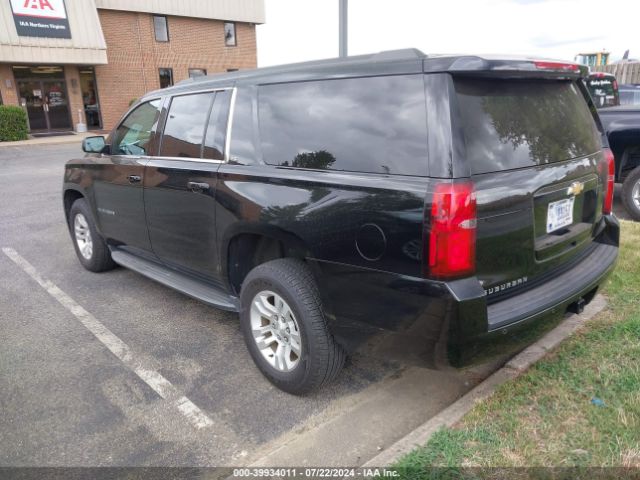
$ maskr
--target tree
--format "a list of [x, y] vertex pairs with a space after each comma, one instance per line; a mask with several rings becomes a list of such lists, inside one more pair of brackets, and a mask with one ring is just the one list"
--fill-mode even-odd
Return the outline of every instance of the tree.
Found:
[[297, 154], [293, 160], [291, 166], [293, 167], [315, 169], [328, 169], [335, 163], [336, 159], [334, 155], [325, 150], [320, 150], [313, 152], [306, 152]]

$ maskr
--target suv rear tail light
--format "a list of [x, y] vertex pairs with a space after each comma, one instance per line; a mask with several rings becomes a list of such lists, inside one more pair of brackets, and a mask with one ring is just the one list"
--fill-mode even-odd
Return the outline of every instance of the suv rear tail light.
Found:
[[476, 199], [473, 182], [456, 183], [449, 182], [436, 185], [433, 195], [430, 220], [425, 237], [425, 276], [437, 278], [453, 278], [473, 274], [475, 270], [476, 232]]
[[603, 214], [611, 214], [613, 205], [613, 201], [615, 177], [615, 161], [613, 153], [609, 148], [603, 149], [604, 157], [604, 162], [601, 163], [603, 170], [607, 173], [606, 178], [606, 182], [604, 190]]

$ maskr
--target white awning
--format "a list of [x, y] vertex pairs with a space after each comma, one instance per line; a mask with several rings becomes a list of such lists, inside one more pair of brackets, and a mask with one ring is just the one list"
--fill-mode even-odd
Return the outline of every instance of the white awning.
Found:
[[265, 7], [264, 0], [94, 0], [97, 8], [127, 11], [140, 12], [210, 19], [244, 22], [258, 24], [265, 24]]

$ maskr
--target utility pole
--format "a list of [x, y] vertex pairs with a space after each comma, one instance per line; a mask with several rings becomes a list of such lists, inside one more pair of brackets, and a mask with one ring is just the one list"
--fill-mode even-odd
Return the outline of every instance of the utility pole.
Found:
[[348, 57], [348, 0], [339, 0], [339, 57]]

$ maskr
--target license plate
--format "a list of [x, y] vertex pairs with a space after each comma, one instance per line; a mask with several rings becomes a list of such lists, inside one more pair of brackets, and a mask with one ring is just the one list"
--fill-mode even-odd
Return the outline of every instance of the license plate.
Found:
[[573, 224], [573, 210], [575, 197], [571, 198], [549, 203], [548, 207], [546, 231], [549, 233], [569, 225]]

